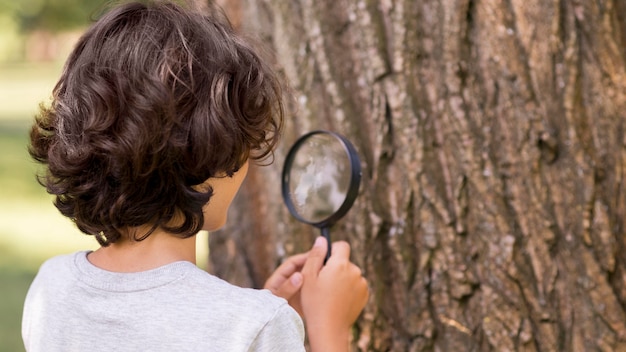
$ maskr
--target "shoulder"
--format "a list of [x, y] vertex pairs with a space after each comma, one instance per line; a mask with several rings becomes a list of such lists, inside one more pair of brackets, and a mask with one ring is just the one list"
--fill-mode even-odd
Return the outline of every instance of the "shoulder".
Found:
[[67, 289], [68, 285], [76, 281], [76, 270], [74, 264], [74, 258], [79, 255], [85, 255], [85, 252], [77, 252], [77, 253], [55, 256], [45, 261], [40, 267], [35, 277], [31, 283], [26, 298], [25, 305], [34, 300], [47, 299], [50, 297], [62, 295]]
[[183, 280], [169, 286], [167, 295], [169, 301], [174, 296], [176, 301], [185, 301], [186, 305], [174, 304], [174, 301], [162, 302], [161, 307], [176, 307], [176, 312], [170, 312], [174, 315], [180, 315], [181, 319], [195, 323], [198, 327], [197, 331], [182, 331], [189, 339], [211, 340], [213, 347], [220, 346], [227, 350], [233, 350], [232, 346], [239, 346], [241, 350], [258, 351], [303, 351], [304, 331], [302, 320], [283, 298], [273, 295], [270, 291], [239, 287], [231, 284], [200, 269], [188, 267], [189, 271]]
[[33, 283], [37, 283], [39, 281], [56, 281], [56, 278], [63, 277], [70, 275], [73, 273], [75, 259], [80, 255], [85, 256], [87, 252], [78, 252], [70, 254], [59, 255], [46, 260], [40, 267]]
[[72, 282], [75, 282], [74, 264], [74, 258], [79, 255], [85, 255], [85, 252], [76, 252], [78, 253], [57, 256], [46, 260], [40, 267], [27, 292], [23, 307], [23, 325], [24, 331], [30, 331], [31, 326], [34, 329], [41, 326], [50, 317], [54, 317], [58, 318], [58, 313], [66, 309], [70, 309], [73, 307], [58, 303], [62, 298], [66, 297]]
[[222, 279], [208, 273], [200, 269], [194, 268], [192, 273], [187, 277], [186, 284], [189, 293], [198, 292], [213, 302], [223, 304], [233, 309], [244, 309], [249, 310], [253, 308], [259, 313], [274, 314], [274, 312], [283, 306], [288, 306], [287, 301], [274, 295], [268, 290], [263, 290], [248, 288], [243, 288], [232, 284]]
[[[194, 269], [193, 279], [187, 280], [185, 285], [190, 285], [185, 288], [187, 294], [192, 295], [199, 294], [201, 300], [205, 300], [205, 304], [212, 307], [214, 312], [223, 311], [231, 315], [243, 317], [247, 316], [250, 321], [257, 321], [261, 324], [266, 324], [269, 320], [273, 319], [277, 316], [281, 316], [294, 314], [299, 319], [298, 315], [288, 304], [286, 300], [273, 294], [269, 290], [261, 289], [243, 288], [232, 284], [225, 281], [200, 269]], [[193, 287], [197, 285], [201, 285], [198, 287]]]
[[289, 305], [285, 304], [278, 309], [275, 313], [259, 331], [249, 348], [250, 351], [304, 351], [304, 344], [305, 334], [303, 322], [296, 312]]
[[44, 261], [40, 268], [40, 271], [45, 270], [49, 270], [53, 268], [59, 268], [65, 266], [69, 264], [73, 263], [75, 258], [80, 255], [86, 255], [87, 252], [83, 251], [72, 253], [70, 254], [66, 254], [55, 256]]

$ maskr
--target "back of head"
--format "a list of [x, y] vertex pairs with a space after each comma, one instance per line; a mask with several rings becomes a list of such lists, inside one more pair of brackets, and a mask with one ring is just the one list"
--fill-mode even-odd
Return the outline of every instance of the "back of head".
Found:
[[[41, 180], [51, 194], [57, 195], [55, 203], [62, 214], [71, 218], [84, 233], [95, 235], [103, 246], [118, 240], [123, 229], [149, 224], [186, 237], [193, 235], [202, 228], [202, 208], [210, 199], [212, 191], [198, 192], [192, 187], [211, 177], [234, 172], [249, 158], [263, 158], [273, 151], [283, 119], [279, 82], [272, 71], [245, 41], [239, 38], [221, 14], [203, 12], [167, 1], [127, 3], [116, 7], [102, 16], [82, 37], [71, 54], [53, 94], [52, 104], [42, 109], [31, 131], [30, 155], [47, 166], [47, 174]], [[173, 225], [172, 218], [184, 219]]]

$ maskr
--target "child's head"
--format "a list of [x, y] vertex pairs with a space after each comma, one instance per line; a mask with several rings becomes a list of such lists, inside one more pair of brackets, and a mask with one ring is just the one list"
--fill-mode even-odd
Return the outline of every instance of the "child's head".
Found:
[[212, 177], [232, 174], [250, 158], [257, 159], [267, 156], [274, 149], [283, 118], [279, 83], [271, 70], [246, 42], [237, 36], [222, 17], [166, 2], [122, 4], [105, 14], [81, 38], [69, 58], [54, 90], [52, 105], [43, 108], [31, 132], [30, 155], [47, 166], [47, 174], [41, 181], [56, 198], [55, 204], [64, 215], [72, 219], [83, 232], [94, 235], [103, 246], [116, 242], [128, 228], [149, 225], [154, 229], [159, 227], [183, 237], [192, 236], [203, 227], [202, 209], [212, 196], [213, 190], [199, 191], [197, 186]]

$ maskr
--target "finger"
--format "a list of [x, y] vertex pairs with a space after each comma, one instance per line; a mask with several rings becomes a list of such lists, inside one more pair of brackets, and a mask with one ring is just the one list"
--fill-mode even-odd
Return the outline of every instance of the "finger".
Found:
[[341, 259], [349, 259], [350, 255], [350, 246], [347, 242], [343, 241], [337, 241], [332, 244], [332, 253], [330, 258]]
[[324, 237], [320, 236], [316, 240], [313, 247], [309, 253], [308, 257], [301, 272], [306, 276], [316, 277], [323, 265], [327, 250], [327, 241]]
[[301, 268], [302, 268], [309, 254], [309, 252], [305, 252], [303, 253], [297, 254], [287, 258], [284, 262], [289, 262], [293, 263], [296, 267]]
[[287, 300], [291, 299], [298, 291], [301, 287], [303, 282], [302, 273], [296, 272], [290, 277], [281, 284], [278, 288], [274, 289], [270, 289], [274, 295], [281, 297]]
[[289, 278], [292, 274], [301, 270], [308, 256], [308, 252], [292, 256], [288, 258], [275, 270], [274, 274], [278, 274], [285, 278]]
[[295, 273], [300, 271], [305, 261], [308, 256], [308, 252], [289, 257], [277, 268], [266, 281], [264, 287], [271, 290], [272, 292], [276, 292], [283, 283], [287, 280]]

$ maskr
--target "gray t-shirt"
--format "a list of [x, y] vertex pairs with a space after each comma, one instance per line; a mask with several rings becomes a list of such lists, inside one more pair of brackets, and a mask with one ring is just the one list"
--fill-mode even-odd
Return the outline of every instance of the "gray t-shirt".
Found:
[[230, 284], [205, 272], [189, 262], [176, 262], [148, 271], [136, 273], [116, 273], [99, 269], [87, 260], [87, 251], [53, 258], [43, 264], [31, 286], [25, 301], [22, 326], [22, 335], [28, 352], [45, 351], [234, 351], [304, 351], [304, 328], [300, 318], [284, 299], [276, 297], [266, 290], [245, 289]]

